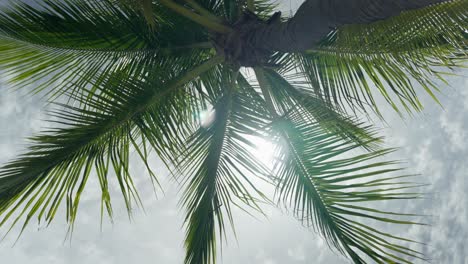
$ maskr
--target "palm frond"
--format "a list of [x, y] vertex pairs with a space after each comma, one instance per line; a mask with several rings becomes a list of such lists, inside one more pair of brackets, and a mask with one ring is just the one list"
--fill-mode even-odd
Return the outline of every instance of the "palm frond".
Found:
[[143, 80], [134, 79], [124, 82], [116, 81], [111, 77], [101, 84], [101, 93], [88, 102], [88, 109], [77, 108], [70, 106], [53, 114], [59, 118], [60, 127], [46, 131], [41, 135], [32, 138], [33, 143], [28, 152], [0, 169], [0, 214], [4, 216], [0, 225], [4, 225], [16, 211], [20, 211], [13, 221], [12, 226], [26, 214], [23, 228], [27, 225], [32, 217], [37, 214], [39, 219], [45, 219], [48, 223], [52, 221], [59, 206], [65, 197], [67, 202], [67, 220], [72, 226], [75, 220], [81, 193], [84, 189], [90, 173], [93, 169], [97, 172], [102, 191], [102, 202], [111, 217], [112, 212], [108, 187], [108, 174], [112, 167], [116, 175], [128, 210], [131, 210], [132, 201], [139, 199], [129, 171], [129, 147], [135, 148], [148, 169], [148, 146], [152, 147], [159, 157], [168, 163], [174, 160], [173, 154], [192, 130], [194, 101], [197, 96], [197, 91], [190, 82], [223, 60], [216, 57], [190, 71], [174, 73], [175, 77], [169, 81], [158, 76], [150, 76]]
[[[392, 151], [388, 149], [372, 150], [364, 154], [357, 155], [353, 153], [359, 147], [368, 145], [370, 142], [359, 142], [352, 137], [348, 138], [335, 131], [331, 133], [321, 122], [319, 117], [315, 122], [308, 116], [308, 107], [303, 101], [307, 96], [298, 99], [299, 92], [276, 73], [263, 69], [257, 69], [257, 77], [262, 90], [264, 96], [269, 96], [274, 105], [269, 108], [275, 118], [269, 127], [272, 141], [277, 142], [279, 155], [275, 169], [278, 200], [294, 210], [295, 216], [301, 220], [304, 225], [312, 227], [322, 235], [330, 247], [351, 258], [354, 263], [366, 263], [364, 255], [379, 263], [412, 263], [405, 258], [425, 259], [423, 254], [400, 244], [408, 242], [415, 242], [403, 237], [397, 237], [381, 231], [364, 222], [369, 219], [384, 223], [409, 225], [419, 224], [408, 219], [415, 215], [382, 211], [373, 208], [374, 203], [388, 200], [413, 199], [421, 197], [419, 193], [411, 192], [412, 188], [422, 186], [416, 183], [399, 181], [412, 175], [395, 175], [400, 169], [395, 162], [378, 160], [383, 156]], [[323, 107], [323, 103], [314, 107]], [[370, 137], [366, 140], [376, 140]]]
[[307, 226], [311, 226], [322, 235], [330, 247], [351, 258], [354, 263], [366, 263], [364, 255], [378, 263], [411, 263], [407, 258], [424, 259], [423, 254], [401, 244], [409, 241], [414, 242], [406, 238], [394, 236], [383, 232], [368, 224], [365, 220], [373, 220], [384, 223], [409, 225], [419, 224], [410, 220], [413, 215], [375, 210], [373, 202], [381, 202], [387, 200], [420, 198], [421, 194], [407, 191], [420, 185], [409, 182], [398, 181], [409, 176], [395, 176], [393, 173], [400, 169], [392, 162], [378, 161], [378, 158], [383, 156], [392, 150], [379, 150], [360, 155], [353, 155], [351, 151], [359, 146], [349, 141], [344, 142], [332, 134], [326, 134], [319, 125], [304, 122], [299, 113], [292, 112], [275, 123], [272, 129], [279, 140], [282, 156], [278, 165], [278, 186], [277, 191], [278, 199], [288, 206], [293, 208], [296, 216]]
[[147, 70], [154, 65], [172, 64], [174, 59], [185, 60], [185, 65], [195, 65], [199, 63], [196, 58], [206, 59], [210, 54], [208, 39], [199, 26], [190, 24], [179, 27], [181, 32], [174, 32], [172, 26], [184, 23], [179, 19], [171, 19], [170, 23], [166, 22], [169, 14], [162, 12], [158, 12], [159, 25], [156, 31], [148, 30], [137, 11], [121, 6], [112, 5], [110, 1], [46, 1], [40, 4], [44, 8], [40, 9], [21, 2], [0, 12], [0, 52], [4, 55], [0, 59], [0, 65], [10, 77], [16, 88], [33, 83], [37, 86], [32, 92], [39, 92], [45, 89], [53, 95], [58, 95], [71, 90], [79, 91], [88, 85], [93, 78], [106, 78], [106, 75], [117, 71], [123, 74], [123, 68], [127, 70], [127, 75], [121, 78], [130, 78], [147, 74]]
[[[301, 112], [302, 118], [308, 122], [317, 124], [328, 133], [336, 135], [345, 140], [351, 140], [365, 148], [370, 149], [378, 149], [380, 140], [370, 126], [366, 126], [356, 118], [350, 117], [344, 112], [330, 104], [321, 97], [316, 95], [304, 81], [302, 75], [292, 75], [284, 77], [272, 70], [268, 69], [262, 69], [256, 71], [257, 78], [261, 86], [268, 86], [268, 91], [262, 91], [262, 93], [270, 93], [271, 98], [270, 109], [275, 109], [282, 114], [286, 114], [292, 111], [297, 111]], [[270, 96], [265, 96], [266, 101]]]
[[[264, 198], [262, 193], [257, 189], [252, 181], [252, 177], [264, 178], [267, 174], [266, 170], [248, 150], [255, 144], [249, 137], [253, 138], [265, 124], [265, 120], [253, 106], [260, 104], [258, 98], [252, 93], [245, 90], [246, 86], [239, 85], [237, 89], [231, 76], [230, 82], [232, 87], [228, 88], [214, 103], [214, 120], [208, 127], [202, 127], [187, 141], [187, 151], [181, 163], [184, 179], [185, 190], [182, 203], [187, 209], [186, 219], [187, 233], [185, 241], [186, 253], [185, 263], [214, 263], [216, 258], [216, 228], [221, 238], [225, 232], [225, 223], [229, 221], [233, 227], [232, 209], [233, 205], [245, 210], [240, 206], [239, 202], [259, 211], [257, 199]], [[244, 80], [240, 76], [239, 81]]]
[[409, 11], [387, 20], [369, 24], [344, 26], [331, 33], [321, 44], [321, 46], [302, 55], [297, 56], [298, 65], [307, 73], [309, 81], [315, 85], [315, 89], [327, 100], [345, 108], [366, 109], [368, 104], [373, 111], [379, 111], [374, 98], [375, 92], [371, 92], [371, 86], [375, 85], [377, 90], [398, 113], [402, 113], [403, 108], [406, 112], [419, 111], [423, 108], [415, 88], [419, 86], [437, 102], [438, 81], [446, 82], [440, 67], [449, 68], [461, 66], [459, 59], [467, 57], [467, 40], [468, 20], [466, 16], [468, 9], [468, 1], [464, 0], [443, 3], [418, 10]]

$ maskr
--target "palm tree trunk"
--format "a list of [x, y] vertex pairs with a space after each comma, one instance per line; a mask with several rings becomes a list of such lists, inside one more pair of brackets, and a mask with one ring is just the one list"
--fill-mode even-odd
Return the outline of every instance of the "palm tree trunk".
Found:
[[403, 11], [421, 8], [434, 4], [450, 1], [448, 0], [306, 0], [300, 7], [293, 18], [285, 22], [280, 22], [269, 24], [254, 30], [249, 37], [250, 41], [253, 46], [274, 51], [292, 52], [299, 51], [303, 51], [314, 47], [318, 41], [324, 38], [332, 29], [342, 25], [351, 24], [363, 24], [385, 19], [399, 14]]

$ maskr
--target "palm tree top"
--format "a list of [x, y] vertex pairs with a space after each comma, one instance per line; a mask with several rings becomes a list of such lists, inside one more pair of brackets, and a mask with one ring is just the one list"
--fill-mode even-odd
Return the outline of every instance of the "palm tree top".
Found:
[[[369, 220], [392, 224], [415, 225], [414, 215], [376, 209], [376, 204], [383, 201], [422, 198], [411, 175], [404, 174], [399, 163], [382, 159], [392, 150], [381, 147], [382, 140], [371, 126], [361, 121], [362, 113], [380, 113], [374, 96], [382, 96], [399, 115], [422, 111], [418, 88], [437, 101], [438, 81], [445, 81], [444, 71], [463, 66], [467, 57], [468, 0], [368, 1], [306, 0], [292, 18], [286, 19], [267, 1], [205, 0], [121, 0], [46, 0], [34, 5], [18, 2], [0, 10], [0, 65], [13, 85], [45, 96], [57, 107], [51, 112], [53, 127], [33, 137], [29, 150], [0, 169], [0, 226], [13, 225], [22, 220], [24, 229], [33, 216], [50, 224], [63, 203], [66, 208], [66, 216], [72, 231], [82, 194], [90, 177], [97, 177], [100, 185], [102, 211], [113, 217], [109, 181], [117, 180], [128, 211], [141, 202], [133, 178], [130, 161], [131, 153], [139, 157], [155, 185], [159, 184], [157, 173], [153, 171], [149, 158], [153, 152], [161, 159], [183, 189], [180, 205], [185, 208], [185, 263], [215, 263], [216, 249], [229, 224], [234, 227], [233, 206], [252, 213], [260, 212], [264, 202], [289, 208], [302, 223], [315, 229], [327, 242], [329, 246], [358, 264], [372, 260], [379, 263], [412, 263], [414, 259], [425, 260], [425, 256], [405, 245], [417, 241], [393, 235], [368, 224]], [[275, 166], [267, 166], [252, 152], [257, 138], [266, 138], [276, 146]], [[268, 197], [255, 183], [259, 179], [276, 187], [275, 197]], [[199, 113], [210, 108], [215, 116], [209, 123], [202, 120]]]

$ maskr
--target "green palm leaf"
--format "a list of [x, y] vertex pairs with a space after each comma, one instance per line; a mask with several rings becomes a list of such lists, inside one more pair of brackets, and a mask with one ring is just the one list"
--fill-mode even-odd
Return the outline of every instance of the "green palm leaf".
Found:
[[[392, 151], [388, 149], [375, 150], [358, 156], [352, 152], [359, 147], [370, 145], [375, 139], [363, 129], [346, 119], [336, 118], [336, 111], [332, 114], [333, 127], [343, 128], [350, 127], [348, 134], [335, 130], [330, 130], [322, 118], [311, 120], [308, 115], [316, 113], [303, 102], [311, 98], [297, 96], [302, 94], [274, 72], [263, 69], [256, 69], [257, 77], [262, 90], [268, 90], [271, 97], [270, 112], [276, 117], [270, 126], [270, 136], [278, 143], [280, 156], [275, 167], [277, 194], [279, 201], [293, 208], [296, 216], [307, 226], [311, 226], [322, 235], [330, 246], [357, 263], [365, 263], [362, 253], [378, 263], [412, 263], [405, 258], [424, 259], [423, 254], [397, 243], [404, 241], [416, 242], [406, 238], [393, 236], [382, 232], [374, 233], [375, 228], [361, 221], [366, 218], [386, 223], [411, 225], [416, 223], [402, 218], [414, 216], [377, 210], [371, 206], [372, 202], [399, 199], [415, 199], [422, 195], [407, 190], [421, 185], [409, 182], [399, 182], [398, 180], [409, 176], [394, 175], [399, 169], [394, 162], [379, 161], [378, 158]], [[325, 117], [330, 117], [330, 109], [326, 108], [318, 113], [326, 113]], [[289, 91], [290, 95], [284, 96], [282, 91]], [[319, 103], [316, 108], [324, 108]], [[296, 100], [291, 105], [290, 100]]]
[[[0, 13], [0, 51], [3, 55], [0, 59], [0, 64], [11, 77], [10, 81], [19, 87], [35, 83], [34, 93], [45, 89], [54, 96], [70, 90], [79, 92], [90, 83], [92, 79], [107, 78], [107, 75], [115, 72], [126, 73], [128, 78], [147, 75], [147, 69], [155, 65], [166, 65], [172, 68], [174, 60], [179, 60], [181, 65], [193, 65], [199, 63], [196, 58], [209, 56], [209, 46], [205, 42], [209, 40], [197, 24], [186, 25], [185, 20], [170, 19], [170, 23], [165, 22], [171, 14], [166, 10], [161, 10], [157, 16], [159, 21], [156, 33], [145, 27], [145, 23], [133, 9], [113, 5], [108, 1], [74, 1], [70, 0], [65, 2], [49, 1], [42, 2], [43, 10], [23, 3], [18, 4]], [[171, 27], [182, 24], [181, 30], [174, 32]]]
[[113, 167], [129, 212], [133, 200], [138, 198], [129, 170], [129, 151], [131, 146], [136, 149], [148, 169], [147, 156], [148, 151], [147, 146], [151, 146], [161, 158], [167, 162], [174, 161], [173, 150], [181, 145], [185, 137], [191, 131], [193, 103], [198, 93], [190, 84], [191, 80], [207, 71], [220, 62], [221, 58], [215, 57], [190, 72], [182, 72], [169, 82], [159, 77], [143, 81], [133, 80], [124, 81], [110, 78], [101, 89], [101, 93], [88, 102], [88, 109], [69, 107], [67, 111], [54, 112], [63, 127], [50, 130], [39, 136], [32, 138], [33, 144], [28, 152], [0, 169], [0, 212], [5, 216], [0, 224], [2, 225], [20, 208], [20, 214], [14, 219], [13, 225], [27, 212], [25, 227], [33, 215], [38, 214], [39, 219], [43, 218], [50, 223], [63, 199], [67, 198], [67, 218], [71, 225], [75, 219], [80, 197], [93, 167], [97, 173], [102, 191], [102, 201], [111, 217], [111, 211], [107, 176], [109, 172], [109, 167]]
[[281, 75], [272, 70], [264, 69], [258, 69], [256, 73], [260, 86], [267, 86], [272, 100], [270, 108], [278, 110], [282, 114], [286, 114], [290, 111], [297, 111], [301, 112], [303, 118], [309, 123], [317, 123], [325, 131], [332, 134], [340, 136], [343, 140], [351, 140], [365, 148], [374, 149], [378, 148], [380, 139], [376, 136], [374, 131], [369, 126], [365, 126], [356, 118], [350, 117], [344, 112], [330, 104], [318, 96], [308, 87], [303, 84], [303, 79], [302, 75], [295, 75], [282, 77]]
[[401, 215], [407, 218], [411, 215], [376, 210], [368, 203], [378, 201], [400, 199], [412, 199], [420, 197], [419, 193], [405, 192], [405, 190], [417, 186], [416, 184], [398, 182], [397, 180], [405, 176], [395, 176], [389, 173], [399, 170], [392, 162], [384, 162], [374, 161], [379, 157], [385, 155], [389, 150], [376, 151], [361, 155], [356, 155], [346, 158], [350, 151], [359, 146], [350, 142], [342, 142], [332, 134], [326, 134], [317, 125], [305, 124], [297, 113], [292, 113], [275, 124], [272, 129], [283, 143], [280, 147], [283, 155], [281, 161], [278, 165], [278, 187], [277, 191], [279, 199], [287, 205], [292, 207], [297, 217], [307, 226], [311, 226], [323, 236], [329, 245], [350, 258], [356, 263], [366, 263], [361, 254], [365, 254], [376, 262], [391, 263], [411, 263], [406, 257], [423, 259], [423, 254], [397, 244], [398, 241], [409, 241], [405, 238], [392, 236], [384, 233], [374, 233], [371, 226], [361, 222], [364, 217], [386, 223], [401, 224], [418, 224], [409, 220], [402, 220]]
[[371, 87], [375, 85], [377, 90], [396, 111], [401, 113], [401, 106], [406, 111], [420, 111], [423, 107], [418, 97], [415, 85], [422, 87], [438, 103], [435, 93], [439, 91], [436, 79], [445, 82], [441, 68], [461, 67], [459, 59], [466, 57], [468, 44], [467, 39], [468, 21], [466, 17], [468, 10], [468, 1], [463, 0], [444, 3], [422, 9], [409, 11], [390, 19], [369, 24], [344, 26], [331, 33], [323, 42], [320, 47], [297, 57], [299, 67], [306, 73], [316, 92], [328, 101], [346, 108], [363, 109], [370, 108], [375, 111], [379, 111], [374, 98], [376, 92], [372, 92]]
[[[225, 231], [225, 222], [229, 221], [233, 227], [232, 205], [242, 208], [239, 202], [256, 210], [260, 210], [257, 203], [257, 198], [264, 199], [264, 195], [255, 187], [251, 177], [266, 178], [267, 171], [248, 150], [255, 144], [249, 139], [259, 135], [259, 130], [266, 124], [260, 113], [252, 108], [252, 104], [257, 105], [261, 103], [252, 91], [245, 90], [246, 86], [237, 86], [231, 76], [229, 82], [231, 87], [214, 102], [214, 113], [216, 117], [210, 126], [200, 128], [187, 142], [187, 150], [181, 164], [184, 180], [186, 187], [182, 203], [187, 209], [187, 215], [185, 220], [187, 225], [187, 233], [185, 243], [187, 251], [185, 263], [214, 263], [216, 259], [215, 249], [217, 242], [215, 234], [217, 228], [221, 238]], [[251, 192], [257, 193], [258, 198]], [[239, 82], [244, 79], [240, 76]]]

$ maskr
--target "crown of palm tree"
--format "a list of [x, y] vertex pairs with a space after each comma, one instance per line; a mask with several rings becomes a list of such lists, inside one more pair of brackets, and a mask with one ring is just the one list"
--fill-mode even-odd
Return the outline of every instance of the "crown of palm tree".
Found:
[[[141, 203], [129, 167], [130, 151], [135, 150], [156, 186], [159, 180], [149, 164], [149, 154], [154, 151], [185, 189], [180, 203], [186, 210], [185, 263], [215, 263], [217, 235], [224, 236], [226, 223], [234, 224], [232, 207], [261, 212], [261, 203], [271, 201], [291, 209], [300, 221], [320, 233], [331, 247], [359, 264], [371, 260], [380, 263], [410, 263], [415, 259], [425, 259], [421, 253], [410, 248], [406, 243], [415, 241], [378, 230], [362, 220], [368, 219], [393, 224], [413, 224], [412, 215], [376, 209], [374, 202], [422, 197], [413, 188], [420, 186], [406, 179], [413, 176], [401, 174], [398, 163], [380, 158], [393, 150], [380, 147], [381, 140], [371, 127], [359, 121], [357, 114], [368, 111], [381, 114], [374, 98], [378, 93], [401, 115], [423, 110], [414, 87], [420, 88], [436, 100], [437, 82], [444, 81], [443, 69], [461, 66], [467, 55], [468, 1], [394, 1], [348, 1], [367, 5], [366, 10], [335, 1], [306, 1], [292, 20], [283, 20], [272, 5], [265, 1], [205, 0], [116, 1], [112, 0], [46, 0], [37, 5], [17, 3], [0, 11], [0, 64], [15, 87], [34, 87], [30, 92], [44, 94], [58, 106], [52, 113], [56, 126], [34, 137], [28, 151], [0, 169], [0, 226], [24, 221], [23, 228], [35, 217], [50, 224], [62, 202], [66, 201], [66, 217], [72, 228], [76, 218], [80, 199], [89, 177], [97, 177], [102, 191], [101, 206], [112, 217], [109, 177], [115, 175], [128, 210]], [[256, 146], [256, 138], [266, 138], [277, 146], [274, 169], [265, 165], [250, 151]], [[256, 186], [257, 178], [276, 186], [275, 197], [268, 197]], [[199, 113], [211, 107], [214, 117], [210, 122], [203, 121]]]

